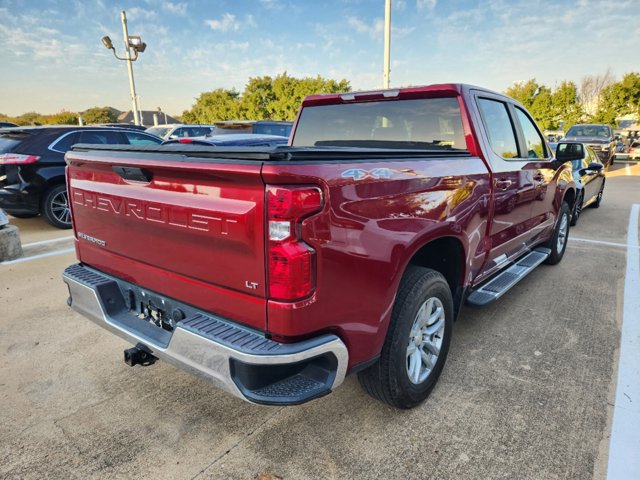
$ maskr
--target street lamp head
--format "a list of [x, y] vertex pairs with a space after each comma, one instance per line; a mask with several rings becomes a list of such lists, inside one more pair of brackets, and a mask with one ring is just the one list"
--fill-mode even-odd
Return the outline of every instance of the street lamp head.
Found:
[[128, 36], [128, 45], [129, 47], [133, 47], [135, 49], [139, 48], [143, 42], [142, 43], [141, 37], [137, 36]]
[[136, 50], [141, 53], [145, 51], [147, 44], [145, 42], [141, 42], [143, 43], [138, 47], [137, 46]]
[[101, 40], [106, 49], [113, 49], [113, 45], [111, 40], [109, 36], [103, 36]]

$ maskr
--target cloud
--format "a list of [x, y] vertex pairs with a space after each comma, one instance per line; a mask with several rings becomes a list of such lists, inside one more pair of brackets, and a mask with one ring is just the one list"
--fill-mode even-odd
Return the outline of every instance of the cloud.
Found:
[[392, 4], [392, 9], [398, 11], [405, 11], [406, 9], [407, 3], [406, 5], [406, 0], [395, 0]]
[[234, 14], [228, 13], [224, 13], [220, 19], [206, 20], [205, 24], [215, 31], [227, 32], [230, 31], [237, 31], [244, 27], [250, 27], [255, 28], [257, 25], [253, 15], [245, 15], [243, 21], [238, 20]]
[[130, 20], [134, 20], [142, 18], [145, 19], [152, 19], [156, 17], [157, 13], [153, 10], [146, 9], [137, 7], [133, 7], [126, 11], [127, 19]]
[[6, 51], [17, 57], [29, 56], [38, 59], [45, 59], [53, 61], [56, 63], [70, 63], [75, 55], [84, 54], [85, 49], [81, 44], [74, 42], [72, 38], [63, 35], [57, 30], [46, 27], [38, 27], [25, 30], [20, 27], [16, 27], [0, 24], [0, 37], [6, 39]]
[[372, 25], [368, 24], [356, 17], [347, 17], [347, 22], [349, 26], [353, 28], [357, 32], [363, 34], [367, 34], [373, 37], [377, 36], [383, 31], [384, 27], [384, 21], [380, 19], [375, 19]]
[[416, 5], [418, 10], [432, 10], [436, 7], [437, 3], [437, 0], [416, 0]]
[[[384, 20], [379, 18], [374, 20], [371, 24], [368, 24], [356, 17], [347, 17], [347, 24], [351, 27], [358, 33], [370, 35], [371, 39], [382, 40], [384, 29]], [[396, 27], [392, 25], [392, 37], [395, 39], [403, 38], [414, 31], [416, 27]]]
[[187, 11], [187, 4], [182, 2], [175, 3], [171, 2], [162, 2], [162, 9], [170, 13], [180, 15], [186, 15]]
[[260, 0], [260, 4], [267, 9], [280, 10], [284, 8], [284, 5], [278, 0]]

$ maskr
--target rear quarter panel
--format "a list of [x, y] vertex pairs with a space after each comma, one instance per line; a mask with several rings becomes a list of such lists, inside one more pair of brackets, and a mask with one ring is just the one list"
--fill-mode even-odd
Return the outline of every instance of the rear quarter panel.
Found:
[[370, 162], [339, 162], [308, 164], [266, 164], [263, 168], [263, 177], [266, 184], [319, 184], [324, 192], [325, 204], [321, 213], [302, 222], [302, 238], [317, 251], [317, 287], [312, 297], [297, 303], [268, 302], [268, 329], [275, 337], [300, 337], [328, 329], [327, 325], [345, 340], [350, 352], [350, 367], [374, 357], [381, 350], [401, 276], [414, 253], [431, 240], [443, 237], [453, 237], [459, 240], [466, 252], [465, 281], [477, 272], [484, 260], [483, 242], [486, 231], [489, 200], [489, 176], [485, 164], [477, 157], [468, 157]]

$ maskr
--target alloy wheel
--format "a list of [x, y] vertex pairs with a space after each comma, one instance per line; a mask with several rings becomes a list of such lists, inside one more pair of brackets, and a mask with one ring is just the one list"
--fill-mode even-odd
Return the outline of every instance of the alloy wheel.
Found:
[[54, 196], [51, 200], [51, 211], [53, 216], [59, 221], [63, 223], [67, 224], [71, 222], [71, 214], [68, 200], [68, 196], [66, 191], [61, 191]]
[[406, 353], [407, 362], [406, 366], [409, 379], [413, 384], [421, 384], [426, 380], [435, 366], [442, 346], [445, 324], [445, 309], [439, 298], [431, 297], [422, 304], [417, 313], [410, 331]]

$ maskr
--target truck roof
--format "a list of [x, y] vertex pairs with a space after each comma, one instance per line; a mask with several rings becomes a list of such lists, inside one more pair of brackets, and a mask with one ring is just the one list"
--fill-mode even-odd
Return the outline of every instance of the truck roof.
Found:
[[384, 89], [365, 91], [325, 94], [320, 94], [307, 96], [302, 102], [302, 106], [323, 105], [337, 104], [350, 102], [356, 100], [363, 101], [370, 101], [401, 98], [405, 99], [427, 97], [434, 95], [438, 96], [444, 94], [448, 96], [459, 95], [466, 91], [473, 89], [487, 92], [493, 95], [505, 96], [503, 94], [481, 87], [469, 84], [453, 83], [447, 83], [445, 84], [437, 84], [418, 86], [405, 87], [392, 89]]

